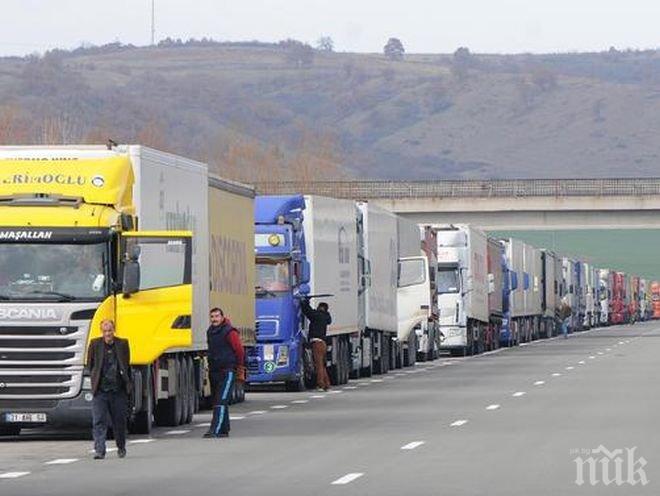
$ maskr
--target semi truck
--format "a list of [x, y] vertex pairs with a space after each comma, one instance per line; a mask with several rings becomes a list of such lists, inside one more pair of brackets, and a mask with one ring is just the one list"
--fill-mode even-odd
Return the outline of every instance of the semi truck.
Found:
[[359, 324], [359, 283], [365, 279], [358, 274], [359, 268], [356, 206], [354, 202], [315, 196], [292, 195], [288, 196], [257, 196], [255, 204], [255, 237], [257, 274], [255, 283], [257, 343], [248, 353], [249, 385], [283, 383], [291, 390], [301, 390], [313, 381], [313, 365], [307, 339], [307, 323], [301, 312], [301, 298], [310, 298], [313, 306], [322, 300], [329, 304], [332, 322], [328, 330], [328, 362], [331, 381], [335, 384], [345, 384], [361, 363], [362, 348]]
[[398, 225], [397, 216], [391, 212], [372, 203], [357, 202], [360, 227], [357, 232], [363, 246], [364, 270], [366, 281], [364, 285], [365, 298], [360, 307], [365, 322], [360, 326], [363, 331], [363, 340], [361, 347], [364, 351], [361, 357], [361, 375], [369, 376], [373, 373], [383, 374], [395, 366], [394, 353], [398, 330], [398, 272], [399, 268], [398, 235]]
[[628, 292], [628, 288], [627, 275], [623, 272], [617, 271], [612, 274], [612, 291], [610, 305], [610, 324], [620, 324], [627, 323], [629, 319]]
[[438, 302], [440, 314], [440, 328], [444, 336], [442, 349], [450, 351], [454, 355], [468, 355], [483, 348], [485, 330], [489, 322], [487, 252], [487, 238], [485, 233], [468, 225], [446, 225], [438, 227], [437, 237], [438, 241]]
[[524, 242], [523, 259], [523, 279], [525, 320], [525, 340], [529, 341], [538, 339], [541, 331], [542, 309], [542, 290], [541, 286], [542, 278], [542, 260], [541, 251], [537, 248]]
[[598, 269], [597, 271], [599, 292], [598, 290], [599, 319], [598, 324], [601, 326], [608, 325], [610, 321], [610, 304], [612, 296], [613, 278], [613, 273], [608, 269]]
[[113, 319], [118, 335], [129, 340], [134, 387], [131, 426], [135, 432], [148, 433], [154, 421], [165, 426], [189, 423], [200, 402], [210, 394], [207, 378], [205, 331], [209, 305], [222, 305], [249, 344], [253, 331], [254, 314], [253, 275], [253, 233], [241, 223], [251, 213], [254, 190], [210, 176], [205, 164], [137, 145], [110, 146], [0, 147], [0, 265], [3, 269], [0, 285], [0, 434], [16, 434], [25, 427], [91, 424], [91, 383], [85, 367], [85, 354], [91, 339], [100, 335], [100, 321]]
[[559, 313], [559, 308], [563, 294], [562, 273], [561, 258], [551, 250], [541, 249], [542, 259], [542, 314], [541, 337], [550, 337], [556, 335], [558, 331], [557, 325]]
[[509, 314], [506, 332], [510, 336], [511, 344], [516, 345], [527, 340], [527, 315], [525, 303], [525, 289], [524, 252], [525, 243], [518, 239], [510, 238], [503, 241], [506, 251], [506, 255], [508, 262], [511, 279], [511, 290], [509, 300]]
[[500, 343], [500, 335], [502, 330], [505, 306], [504, 303], [505, 294], [503, 288], [505, 278], [508, 274], [505, 258], [504, 248], [498, 240], [491, 238], [487, 238], [487, 245], [488, 296], [489, 322], [486, 330], [485, 343], [485, 349], [489, 351], [498, 348]]
[[429, 297], [430, 304], [427, 313], [427, 319], [417, 331], [417, 359], [421, 361], [434, 360], [438, 355], [442, 340], [440, 333], [438, 319], [439, 315], [438, 306], [437, 277], [438, 264], [437, 261], [437, 230], [432, 226], [425, 225], [420, 226], [421, 242], [421, 252], [426, 256], [428, 263]]

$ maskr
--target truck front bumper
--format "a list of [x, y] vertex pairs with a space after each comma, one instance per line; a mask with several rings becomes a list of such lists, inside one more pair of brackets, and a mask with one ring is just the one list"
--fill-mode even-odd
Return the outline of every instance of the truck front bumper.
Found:
[[[79, 395], [71, 399], [59, 400], [0, 400], [0, 427], [12, 426], [24, 428], [36, 428], [45, 426], [60, 427], [91, 427], [92, 421], [92, 396], [91, 391], [82, 391]], [[12, 413], [42, 413], [46, 415], [46, 422], [37, 423], [33, 422], [18, 423], [14, 422], [7, 422], [7, 415]]]

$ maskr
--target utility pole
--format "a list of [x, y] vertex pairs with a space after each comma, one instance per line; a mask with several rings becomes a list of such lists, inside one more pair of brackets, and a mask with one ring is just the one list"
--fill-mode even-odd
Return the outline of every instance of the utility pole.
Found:
[[151, 46], [155, 46], [155, 0], [151, 0]]

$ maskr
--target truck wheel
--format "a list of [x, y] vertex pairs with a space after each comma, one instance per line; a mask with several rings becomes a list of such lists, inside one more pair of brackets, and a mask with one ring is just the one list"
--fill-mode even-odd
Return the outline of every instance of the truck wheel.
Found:
[[[359, 373], [359, 377], [356, 377], [356, 379], [360, 377], [371, 377], [374, 372], [374, 363], [373, 359], [374, 353], [374, 346], [373, 341], [374, 339], [373, 334], [369, 340], [370, 354], [370, 359], [368, 367], [361, 367]], [[364, 341], [362, 341], [362, 359], [360, 363], [362, 365], [364, 358]]]
[[[171, 374], [168, 379], [177, 381], [177, 393], [175, 396], [159, 402], [156, 408], [156, 423], [161, 426], [175, 426], [179, 425], [182, 415], [182, 399], [181, 390], [182, 382], [180, 377], [181, 373], [180, 360], [175, 361], [177, 367], [177, 371], [169, 371]], [[177, 372], [173, 374], [172, 372]]]
[[17, 436], [19, 435], [21, 431], [21, 427], [17, 426], [1, 426], [0, 429], [0, 436]]
[[145, 376], [143, 380], [145, 386], [143, 402], [143, 409], [135, 414], [131, 432], [138, 434], [150, 434], [153, 423], [153, 403], [154, 401], [153, 386], [151, 367], [147, 367], [145, 370]]
[[287, 381], [285, 384], [285, 388], [287, 392], [299, 392], [305, 390], [305, 370], [302, 353], [302, 347], [301, 352], [299, 356], [298, 363], [298, 379], [293, 381]]

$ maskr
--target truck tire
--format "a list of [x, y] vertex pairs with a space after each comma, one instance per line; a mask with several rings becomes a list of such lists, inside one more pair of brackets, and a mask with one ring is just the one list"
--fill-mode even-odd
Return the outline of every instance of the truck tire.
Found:
[[180, 360], [175, 361], [177, 367], [176, 371], [169, 371], [171, 372], [176, 372], [168, 377], [172, 380], [177, 381], [176, 395], [159, 402], [156, 409], [156, 423], [160, 426], [169, 426], [173, 427], [179, 425], [182, 418], [182, 409], [183, 411], [181, 388], [182, 384], [181, 379], [181, 373]]
[[143, 399], [142, 401], [143, 407], [141, 411], [136, 413], [132, 425], [131, 431], [136, 434], [150, 434], [153, 426], [154, 406], [153, 381], [151, 367], [146, 367], [143, 382], [144, 386]]
[[21, 427], [17, 426], [1, 426], [0, 429], [0, 436], [17, 436], [19, 435], [21, 431]]
[[[373, 362], [374, 351], [373, 336], [369, 339], [370, 355], [370, 361], [368, 367], [361, 367], [359, 371], [358, 377], [355, 377], [356, 379], [360, 377], [371, 377], [374, 372], [374, 360]], [[364, 358], [364, 341], [362, 341], [362, 350], [361, 355], [362, 355], [360, 364], [362, 365]]]
[[305, 367], [304, 365], [303, 350], [301, 346], [298, 362], [298, 373], [299, 377], [297, 380], [289, 381], [285, 382], [285, 388], [287, 392], [300, 392], [305, 390]]
[[[374, 337], [373, 349], [378, 348], [380, 357], [374, 360], [373, 357], [377, 356], [374, 352], [372, 355], [373, 373], [378, 375], [386, 373], [386, 363], [388, 350], [386, 346], [386, 336], [382, 333], [378, 332]], [[376, 341], [378, 344], [377, 346]]]
[[191, 357], [186, 357], [185, 361], [187, 368], [187, 376], [188, 402], [187, 415], [185, 416], [184, 423], [188, 424], [192, 422], [194, 417], [195, 409], [195, 399], [197, 395], [195, 384], [194, 367], [193, 362]]

